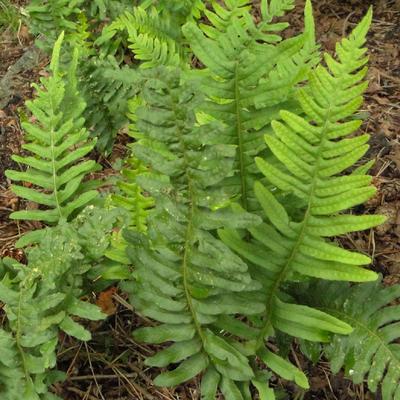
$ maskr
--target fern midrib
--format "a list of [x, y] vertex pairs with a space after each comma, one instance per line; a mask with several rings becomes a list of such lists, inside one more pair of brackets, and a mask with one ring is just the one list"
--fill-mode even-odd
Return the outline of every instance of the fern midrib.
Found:
[[[54, 150], [55, 146], [55, 127], [53, 122], [53, 118], [51, 119], [50, 136], [50, 144], [51, 158], [52, 172], [53, 190], [53, 194], [56, 204], [56, 208], [61, 219], [63, 216], [58, 196], [57, 177], [56, 163]], [[54, 105], [52, 96], [50, 96], [51, 107], [52, 115], [53, 117], [55, 114], [55, 107]]]
[[400, 359], [389, 349], [388, 345], [380, 335], [376, 332], [372, 330], [366, 325], [355, 318], [346, 313], [339, 310], [326, 307], [316, 307], [320, 310], [336, 316], [343, 320], [348, 322], [352, 327], [357, 326], [362, 329], [366, 331], [371, 336], [376, 338], [390, 355], [391, 355], [391, 359], [395, 359], [400, 369]]
[[235, 104], [235, 108], [236, 130], [238, 142], [239, 163], [240, 169], [241, 191], [241, 204], [244, 209], [248, 211], [247, 185], [245, 172], [246, 172], [245, 162], [244, 157], [242, 120], [241, 116], [240, 99], [239, 76], [239, 61], [236, 61], [235, 67], [234, 80], [234, 88], [235, 96], [234, 100]]
[[21, 344], [21, 319], [22, 299], [24, 291], [22, 289], [19, 294], [18, 306], [17, 319], [16, 335], [15, 336], [17, 348], [21, 358], [22, 362], [22, 366], [26, 380], [28, 381], [32, 379], [31, 378], [28, 369], [27, 369], [25, 353]]
[[261, 329], [260, 334], [257, 340], [256, 348], [257, 350], [263, 345], [264, 339], [272, 324], [272, 313], [273, 303], [277, 295], [277, 293], [283, 281], [285, 280], [288, 273], [291, 269], [293, 261], [297, 255], [299, 248], [302, 244], [308, 228], [308, 223], [311, 216], [312, 207], [315, 200], [315, 192], [317, 183], [318, 173], [320, 168], [320, 164], [323, 158], [323, 151], [325, 144], [328, 140], [326, 136], [328, 129], [329, 118], [331, 113], [332, 104], [329, 104], [326, 114], [324, 124], [322, 128], [321, 139], [319, 146], [320, 150], [317, 157], [312, 177], [312, 182], [309, 194], [309, 200], [306, 212], [305, 212], [300, 233], [296, 242], [290, 254], [286, 263], [274, 283], [269, 293], [265, 311], [267, 319], [263, 328]]
[[[184, 175], [186, 179], [189, 198], [189, 208], [187, 216], [188, 220], [185, 236], [185, 240], [183, 252], [182, 265], [183, 286], [186, 299], [197, 333], [202, 341], [203, 345], [205, 343], [205, 339], [200, 322], [198, 320], [193, 304], [189, 287], [189, 261], [191, 244], [193, 239], [195, 210], [196, 208], [195, 195], [193, 187], [192, 179], [189, 172], [189, 161], [187, 155], [187, 149], [183, 139], [184, 134], [181, 126], [178, 126], [177, 133], [178, 131], [178, 137], [183, 150], [184, 168], [185, 172]], [[174, 105], [173, 108], [174, 115], [179, 115], [178, 111]]]

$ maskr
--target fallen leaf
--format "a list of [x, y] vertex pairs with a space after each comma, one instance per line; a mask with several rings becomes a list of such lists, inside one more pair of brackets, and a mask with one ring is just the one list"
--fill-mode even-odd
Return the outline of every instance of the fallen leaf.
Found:
[[117, 291], [117, 287], [112, 287], [100, 293], [97, 298], [96, 303], [101, 309], [103, 313], [107, 314], [108, 315], [112, 315], [116, 313], [117, 307], [114, 301], [113, 296]]

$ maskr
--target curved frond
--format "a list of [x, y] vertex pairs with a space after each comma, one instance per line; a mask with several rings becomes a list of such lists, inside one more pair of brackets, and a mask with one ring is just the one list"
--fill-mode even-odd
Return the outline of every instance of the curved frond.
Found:
[[293, 218], [272, 191], [259, 182], [254, 185], [255, 194], [264, 212], [264, 223], [249, 229], [251, 239], [247, 241], [233, 231], [220, 231], [220, 236], [226, 244], [252, 263], [255, 270], [254, 274], [262, 280], [266, 294], [266, 312], [257, 347], [262, 348], [265, 337], [269, 336], [275, 328], [293, 336], [313, 341], [328, 341], [331, 333], [349, 334], [351, 330], [349, 325], [317, 310], [311, 308], [284, 302], [281, 292], [284, 283], [301, 275], [331, 280], [341, 280], [359, 282], [376, 280], [377, 274], [362, 267], [370, 263], [370, 258], [365, 255], [345, 250], [326, 238], [356, 230], [368, 229], [382, 222], [384, 218], [380, 216], [363, 216], [343, 215], [342, 212], [369, 199], [376, 191], [370, 184], [371, 178], [363, 174], [338, 176], [356, 163], [367, 151], [367, 135], [348, 138], [361, 124], [352, 117], [362, 103], [362, 94], [367, 86], [363, 79], [366, 73], [365, 38], [371, 19], [371, 11], [348, 38], [337, 45], [338, 62], [326, 54], [327, 69], [320, 65], [309, 75], [310, 84], [298, 92], [298, 99], [305, 117], [286, 111], [281, 112], [281, 122], [273, 121], [274, 135], [266, 135], [265, 140], [275, 159], [274, 163], [261, 158], [256, 158], [257, 166], [271, 184], [282, 191], [293, 195], [306, 204], [302, 214]]

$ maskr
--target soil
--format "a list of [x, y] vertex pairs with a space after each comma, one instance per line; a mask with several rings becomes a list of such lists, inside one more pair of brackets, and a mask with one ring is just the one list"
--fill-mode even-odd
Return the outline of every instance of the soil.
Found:
[[[373, 268], [382, 274], [386, 285], [400, 283], [400, 0], [314, 0], [315, 15], [319, 41], [324, 49], [334, 53], [336, 41], [344, 36], [360, 19], [370, 5], [374, 5], [374, 19], [368, 42], [370, 58], [369, 87], [361, 115], [365, 120], [362, 130], [371, 134], [371, 147], [366, 159], [375, 159], [372, 173], [377, 191], [376, 196], [356, 212], [385, 214], [389, 217], [385, 224], [373, 230], [349, 235], [340, 239], [345, 246], [373, 255]], [[136, 326], [149, 324], [134, 313], [123, 294], [113, 288], [99, 296], [97, 300], [103, 308], [109, 310], [110, 316], [106, 323], [90, 325], [94, 339], [87, 344], [77, 342], [66, 336], [62, 338], [58, 356], [60, 369], [67, 371], [68, 378], [65, 382], [54, 387], [55, 392], [62, 398], [70, 400], [86, 399], [97, 400], [127, 400], [135, 399], [194, 400], [200, 398], [197, 380], [173, 390], [155, 388], [151, 382], [155, 372], [144, 365], [144, 358], [154, 352], [154, 347], [143, 346], [133, 341], [131, 333]], [[4, 176], [5, 169], [18, 167], [11, 159], [11, 155], [20, 153], [23, 140], [19, 116], [25, 101], [32, 97], [31, 83], [39, 80], [47, 62], [46, 58], [39, 55], [35, 64], [30, 64], [16, 74], [8, 88], [7, 95], [0, 99], [4, 103], [0, 113], [0, 257], [11, 256], [22, 262], [24, 253], [14, 247], [15, 240], [23, 233], [38, 226], [28, 222], [17, 223], [8, 218], [11, 212], [27, 206], [12, 194], [9, 181]], [[288, 394], [281, 399], [358, 400], [380, 399], [372, 394], [362, 385], [354, 385], [341, 374], [332, 376], [325, 361], [313, 366], [293, 348], [291, 359], [305, 370], [310, 379], [311, 389], [305, 394], [298, 392], [290, 383], [280, 380], [274, 382], [277, 389], [283, 388]], [[0, 81], [31, 47], [33, 43], [26, 27], [22, 26], [18, 34], [5, 32], [0, 35]], [[291, 27], [287, 34], [298, 33], [301, 29], [303, 0], [299, 0], [294, 12], [290, 14]]]

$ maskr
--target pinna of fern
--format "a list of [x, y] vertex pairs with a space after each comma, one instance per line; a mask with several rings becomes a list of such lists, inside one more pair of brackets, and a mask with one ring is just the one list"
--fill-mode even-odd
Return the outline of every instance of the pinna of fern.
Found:
[[349, 323], [354, 327], [354, 331], [348, 336], [335, 335], [332, 341], [323, 345], [323, 353], [329, 361], [333, 373], [337, 373], [344, 366], [346, 374], [354, 383], [359, 384], [366, 380], [369, 390], [374, 393], [380, 390], [383, 400], [394, 400], [400, 398], [400, 344], [398, 343], [400, 322], [400, 307], [398, 303], [400, 296], [400, 285], [384, 287], [380, 279], [374, 282], [365, 283], [351, 286], [344, 282], [333, 282], [313, 281], [293, 288], [296, 298], [300, 298], [309, 305], [329, 313]]
[[371, 9], [350, 36], [337, 45], [338, 62], [327, 54], [325, 60], [327, 67], [320, 65], [309, 74], [309, 85], [298, 92], [298, 98], [304, 117], [288, 111], [281, 111], [281, 121], [273, 122], [274, 135], [265, 135], [265, 141], [277, 161], [273, 163], [256, 157], [257, 166], [270, 183], [282, 191], [292, 193], [300, 200], [306, 203], [303, 214], [293, 220], [284, 204], [280, 203], [272, 191], [259, 182], [255, 183], [254, 192], [264, 211], [264, 223], [249, 229], [250, 239], [241, 237], [241, 233], [230, 230], [220, 230], [219, 234], [224, 242], [250, 262], [251, 270], [263, 285], [266, 296], [266, 311], [254, 344], [256, 353], [268, 364], [268, 359], [265, 355], [264, 340], [270, 336], [275, 329], [296, 337], [312, 341], [328, 342], [332, 333], [349, 334], [352, 330], [347, 323], [332, 320], [331, 316], [317, 309], [287, 302], [283, 292], [283, 285], [301, 276], [343, 281], [362, 282], [376, 280], [377, 274], [362, 267], [370, 263], [370, 258], [365, 255], [345, 250], [326, 238], [358, 230], [368, 229], [384, 221], [382, 216], [358, 216], [342, 214], [344, 211], [369, 199], [376, 191], [371, 185], [371, 177], [361, 174], [351, 174], [339, 175], [355, 164], [367, 151], [368, 134], [349, 138], [360, 126], [361, 122], [352, 117], [362, 103], [362, 94], [368, 85], [363, 80], [367, 70], [364, 44], [373, 13]]
[[11, 214], [10, 218], [44, 221], [42, 222], [53, 224], [63, 219], [69, 218], [97, 197], [98, 193], [84, 182], [85, 177], [99, 167], [94, 160], [81, 160], [92, 151], [95, 145], [95, 140], [89, 140], [89, 133], [84, 127], [85, 120], [81, 117], [86, 105], [77, 89], [76, 71], [78, 60], [78, 50], [74, 52], [73, 59], [65, 76], [60, 69], [59, 62], [61, 47], [65, 35], [61, 34], [54, 46], [50, 67], [51, 77], [41, 79], [41, 86], [35, 86], [37, 92], [35, 100], [25, 103], [32, 114], [33, 121], [24, 122], [22, 126], [26, 133], [26, 143], [21, 146], [32, 155], [28, 156], [13, 155], [13, 160], [28, 167], [26, 171], [7, 170], [5, 175], [14, 182], [28, 182], [36, 186], [30, 187], [23, 184], [12, 184], [12, 189], [16, 195], [45, 207], [44, 209], [18, 211]]

